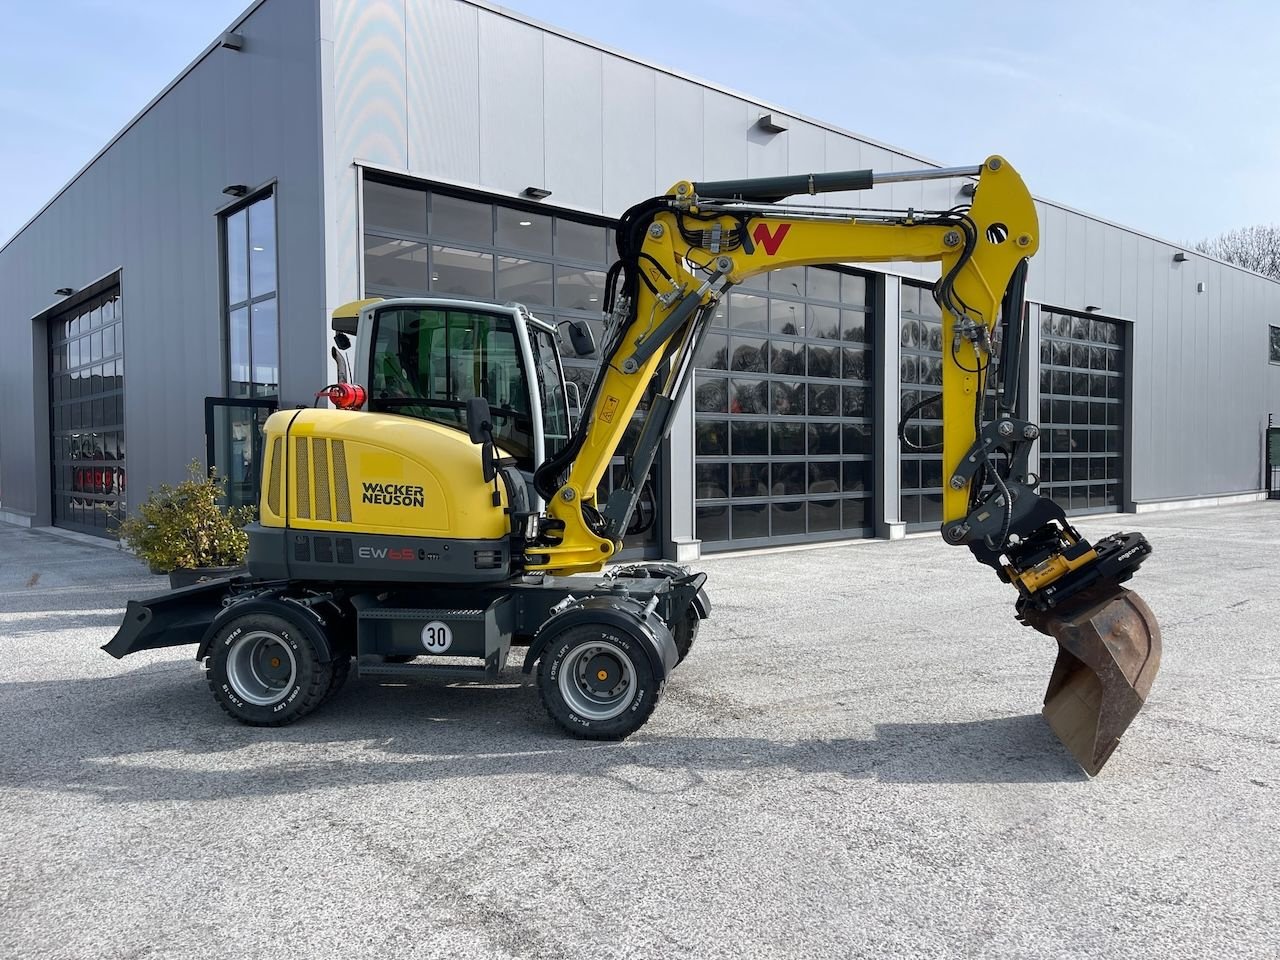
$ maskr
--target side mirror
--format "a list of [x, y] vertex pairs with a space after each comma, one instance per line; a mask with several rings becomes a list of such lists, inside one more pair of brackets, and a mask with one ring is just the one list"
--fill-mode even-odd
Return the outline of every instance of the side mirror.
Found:
[[345, 351], [351, 348], [351, 340], [346, 333], [340, 331], [335, 333], [333, 339], [338, 349]]
[[474, 444], [482, 444], [492, 442], [492, 418], [490, 408], [486, 397], [476, 396], [468, 399], [466, 403], [466, 420], [469, 438]]
[[570, 345], [577, 357], [588, 357], [596, 353], [596, 344], [592, 330], [587, 321], [580, 319], [575, 319], [568, 322]]
[[482, 473], [485, 481], [490, 482], [496, 477], [495, 454], [491, 411], [487, 399], [482, 396], [468, 398], [466, 405], [466, 419], [469, 438], [474, 443], [482, 446]]

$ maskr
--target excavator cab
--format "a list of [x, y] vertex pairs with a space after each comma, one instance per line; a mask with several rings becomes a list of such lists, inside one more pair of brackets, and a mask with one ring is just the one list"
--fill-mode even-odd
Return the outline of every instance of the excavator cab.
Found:
[[[333, 350], [339, 365], [339, 380], [350, 379], [368, 386], [365, 410], [408, 416], [466, 431], [468, 401], [479, 396], [488, 402], [494, 440], [516, 463], [521, 472], [528, 475], [567, 444], [572, 428], [566, 382], [560, 359], [561, 340], [555, 326], [534, 316], [522, 304], [494, 305], [437, 298], [406, 298], [358, 301], [334, 312], [335, 342], [355, 337], [355, 357]], [[582, 355], [595, 349], [589, 334], [575, 328], [566, 340], [572, 352]]]

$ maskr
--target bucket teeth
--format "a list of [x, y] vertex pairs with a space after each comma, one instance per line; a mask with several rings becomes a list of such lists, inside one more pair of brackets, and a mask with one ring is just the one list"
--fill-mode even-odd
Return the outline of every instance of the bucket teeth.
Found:
[[1122, 735], [1144, 705], [1159, 667], [1162, 645], [1158, 624], [1145, 602], [1136, 593], [1114, 585], [1096, 585], [1076, 596], [1066, 608], [1045, 612], [1028, 607], [1022, 611], [1023, 620], [1058, 641], [1059, 652], [1045, 695], [1043, 714], [1053, 731], [1087, 773], [1095, 776], [1110, 758]]

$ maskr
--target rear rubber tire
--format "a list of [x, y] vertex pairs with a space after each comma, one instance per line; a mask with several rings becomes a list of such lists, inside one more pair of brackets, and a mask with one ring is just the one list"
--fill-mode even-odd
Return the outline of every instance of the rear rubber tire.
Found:
[[256, 612], [242, 615], [229, 621], [213, 638], [205, 663], [207, 680], [215, 699], [225, 712], [240, 722], [252, 726], [282, 726], [302, 718], [325, 700], [332, 686], [333, 670], [331, 663], [320, 660], [309, 635], [290, 621], [275, 615]]
[[329, 685], [324, 696], [324, 701], [331, 699], [342, 689], [349, 677], [350, 673], [351, 657], [346, 655], [336, 657], [330, 662], [331, 676]]
[[678, 655], [677, 664], [683, 662], [690, 652], [699, 631], [701, 619], [696, 609], [691, 603], [686, 609], [684, 617], [680, 623], [670, 627]]
[[[655, 708], [663, 686], [654, 676], [648, 657], [638, 642], [624, 631], [607, 624], [574, 626], [553, 640], [543, 652], [538, 665], [537, 684], [541, 701], [551, 718], [564, 730], [577, 738], [593, 740], [622, 740], [644, 725]], [[604, 657], [601, 678], [616, 667], [621, 674], [617, 681], [622, 692], [597, 699], [577, 678], [588, 662], [596, 663], [596, 657]]]

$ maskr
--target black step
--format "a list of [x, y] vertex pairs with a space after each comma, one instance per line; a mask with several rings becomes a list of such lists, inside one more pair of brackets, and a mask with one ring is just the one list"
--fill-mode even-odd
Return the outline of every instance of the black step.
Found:
[[447, 679], [466, 679], [479, 680], [490, 679], [497, 674], [490, 674], [484, 664], [469, 665], [451, 664], [435, 664], [428, 662], [394, 663], [386, 662], [377, 657], [363, 657], [358, 659], [357, 670], [358, 676], [414, 676]]

